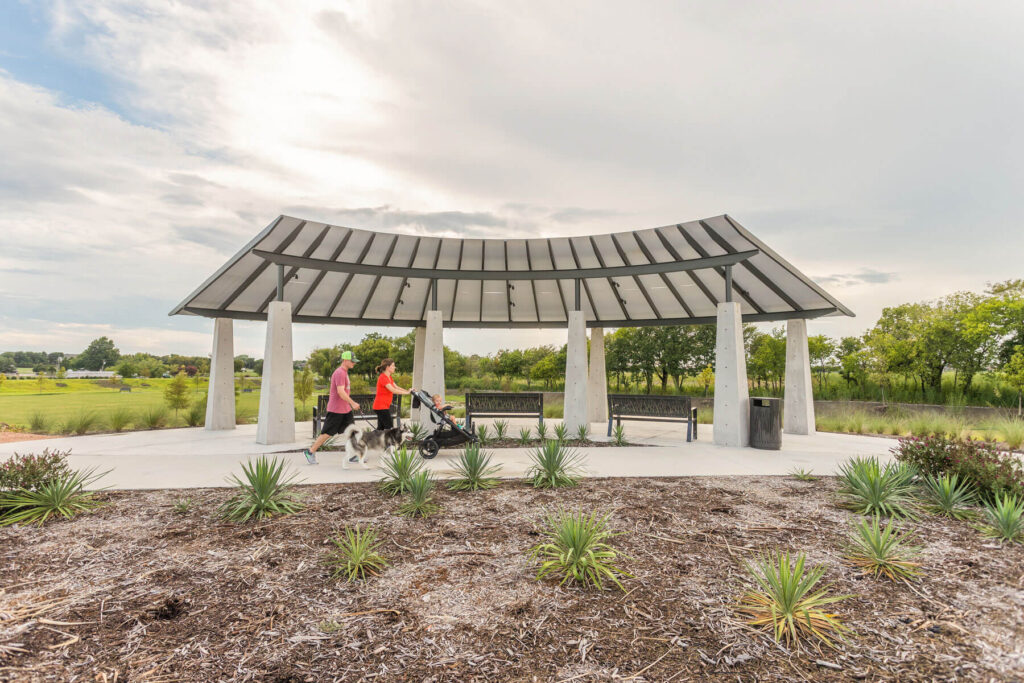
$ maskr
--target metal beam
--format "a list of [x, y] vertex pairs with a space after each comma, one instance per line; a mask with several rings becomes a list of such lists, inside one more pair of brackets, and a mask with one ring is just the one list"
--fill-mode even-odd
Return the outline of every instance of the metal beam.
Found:
[[[795, 310], [802, 310], [802, 306], [798, 303], [773, 281], [769, 278], [751, 262], [747, 262], [742, 264], [759, 280], [781, 299]], [[708, 224], [704, 220], [700, 220], [699, 223], [713, 240], [727, 252], [734, 253], [737, 251], [731, 244]]]
[[[266, 269], [270, 265], [271, 261], [265, 259], [263, 263], [256, 267], [249, 275], [228, 297], [219, 307], [225, 309], [233, 303]], [[296, 238], [306, 225], [306, 221], [301, 221], [282, 241], [277, 248], [282, 250], [288, 247]], [[273, 252], [263, 252], [266, 253], [275, 253]]]
[[276, 253], [255, 249], [251, 252], [271, 263], [288, 265], [309, 269], [383, 276], [430, 279], [469, 280], [559, 280], [623, 277], [636, 275], [679, 272], [715, 268], [742, 262], [757, 254], [759, 250], [753, 250], [678, 261], [610, 267], [540, 270], [507, 270], [503, 271], [450, 269], [405, 268], [356, 263], [347, 263]]

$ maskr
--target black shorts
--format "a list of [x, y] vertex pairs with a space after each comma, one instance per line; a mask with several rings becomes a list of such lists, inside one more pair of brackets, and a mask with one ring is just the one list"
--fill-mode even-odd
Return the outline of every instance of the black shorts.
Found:
[[393, 421], [391, 412], [390, 409], [379, 409], [375, 410], [377, 417], [377, 430], [393, 429]]
[[347, 426], [354, 424], [354, 413], [351, 411], [344, 413], [337, 413], [327, 411], [320, 434], [333, 435], [337, 435], [344, 431]]

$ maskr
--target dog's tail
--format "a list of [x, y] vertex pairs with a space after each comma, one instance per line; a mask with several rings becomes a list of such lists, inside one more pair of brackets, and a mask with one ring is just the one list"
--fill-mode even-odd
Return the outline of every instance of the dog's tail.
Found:
[[354, 435], [359, 432], [359, 428], [356, 424], [352, 424], [345, 428], [341, 435], [341, 440], [346, 443], [350, 441]]

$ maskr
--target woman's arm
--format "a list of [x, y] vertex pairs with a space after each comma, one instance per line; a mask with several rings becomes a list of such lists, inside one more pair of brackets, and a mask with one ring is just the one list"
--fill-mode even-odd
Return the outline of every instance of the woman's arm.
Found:
[[411, 393], [411, 389], [404, 389], [398, 386], [394, 382], [387, 384], [386, 388], [391, 392], [403, 395], [407, 395]]

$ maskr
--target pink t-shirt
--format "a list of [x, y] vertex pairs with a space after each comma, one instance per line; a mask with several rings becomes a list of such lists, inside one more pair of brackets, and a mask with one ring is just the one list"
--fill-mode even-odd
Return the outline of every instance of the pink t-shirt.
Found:
[[352, 406], [338, 395], [337, 391], [338, 387], [342, 388], [349, 396], [351, 391], [350, 385], [350, 381], [347, 369], [339, 366], [333, 373], [331, 378], [329, 399], [327, 408], [328, 412], [339, 413], [348, 413], [352, 411]]

